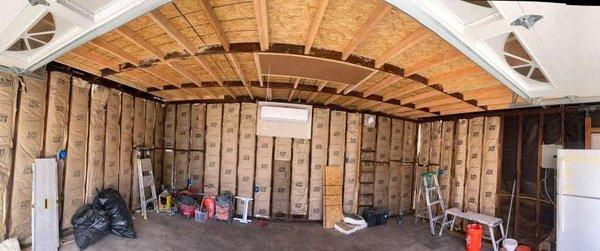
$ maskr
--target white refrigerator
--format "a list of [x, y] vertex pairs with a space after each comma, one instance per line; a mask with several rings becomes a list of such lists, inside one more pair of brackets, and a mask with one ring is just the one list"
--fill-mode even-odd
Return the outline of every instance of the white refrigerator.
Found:
[[572, 250], [600, 250], [600, 150], [577, 150], [559, 149], [557, 159], [558, 163], [557, 178], [557, 226], [556, 230], [557, 238], [557, 250], [561, 251]]

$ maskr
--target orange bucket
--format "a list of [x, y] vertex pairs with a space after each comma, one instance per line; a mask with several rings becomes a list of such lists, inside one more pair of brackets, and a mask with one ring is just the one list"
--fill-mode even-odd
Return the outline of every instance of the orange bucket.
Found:
[[482, 226], [479, 224], [468, 224], [466, 228], [466, 250], [469, 251], [479, 251], [481, 248], [482, 232], [483, 234]]

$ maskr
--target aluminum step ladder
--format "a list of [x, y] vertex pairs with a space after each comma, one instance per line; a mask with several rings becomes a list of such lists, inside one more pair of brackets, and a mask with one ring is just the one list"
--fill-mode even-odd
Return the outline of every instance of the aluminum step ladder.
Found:
[[[438, 176], [437, 172], [425, 172], [421, 174], [422, 181], [422, 185], [419, 187], [415, 205], [415, 226], [420, 219], [427, 219], [429, 222], [429, 226], [431, 235], [435, 235], [435, 226], [438, 221], [445, 222], [446, 218], [444, 202], [439, 185], [437, 176]], [[425, 199], [426, 211], [423, 211], [420, 201], [422, 197]]]
[[[138, 175], [140, 194], [140, 200], [141, 212], [144, 219], [147, 220], [147, 207], [148, 203], [153, 203], [154, 209], [158, 213], [158, 202], [153, 172], [152, 163], [150, 157], [150, 153], [148, 148], [136, 148]], [[146, 199], [145, 189], [150, 188], [152, 198]]]

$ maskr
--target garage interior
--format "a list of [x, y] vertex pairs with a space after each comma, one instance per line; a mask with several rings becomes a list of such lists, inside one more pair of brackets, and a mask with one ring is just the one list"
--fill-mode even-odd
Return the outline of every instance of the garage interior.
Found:
[[[519, 245], [516, 250], [589, 250], [600, 246], [600, 241], [586, 234], [600, 228], [593, 215], [600, 193], [592, 184], [598, 165], [593, 156], [600, 147], [600, 92], [593, 81], [600, 74], [592, 55], [600, 55], [593, 45], [600, 34], [581, 32], [600, 21], [598, 6], [575, 6], [562, 3], [447, 0], [156, 0], [90, 1], [68, 0], [10, 0], [0, 19], [0, 191], [0, 238], [26, 249], [77, 250], [75, 221], [85, 204], [95, 204], [105, 189], [115, 189], [133, 217], [134, 239], [109, 235], [88, 246], [90, 250], [213, 250], [225, 248], [256, 249], [354, 249], [457, 250], [497, 250]], [[202, 217], [207, 197], [217, 204], [223, 194], [230, 196], [228, 223]], [[345, 218], [384, 213], [387, 224], [358, 229]], [[465, 239], [477, 225], [484, 238], [481, 248]], [[184, 213], [182, 197], [193, 198], [192, 218]], [[157, 195], [139, 190], [151, 176]], [[567, 17], [580, 26], [572, 29], [559, 21]], [[142, 216], [147, 199], [158, 197], [147, 209], [148, 219]], [[44, 158], [54, 165], [53, 169], [41, 170]], [[357, 233], [340, 234], [348, 226]], [[565, 29], [561, 36], [554, 27]], [[245, 210], [251, 222], [243, 218]]]

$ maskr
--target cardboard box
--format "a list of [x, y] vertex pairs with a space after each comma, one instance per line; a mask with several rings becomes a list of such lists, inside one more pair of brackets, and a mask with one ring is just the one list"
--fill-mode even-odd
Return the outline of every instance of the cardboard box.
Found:
[[270, 218], [271, 185], [272, 176], [273, 146], [273, 137], [264, 137], [262, 136], [257, 138], [256, 161], [255, 185], [258, 189], [254, 193], [254, 217]]
[[92, 203], [94, 197], [96, 196], [97, 192], [103, 190], [104, 164], [104, 160], [106, 124], [106, 115], [105, 110], [109, 95], [110, 89], [100, 85], [92, 85], [89, 127], [88, 144], [88, 159], [86, 169], [86, 178], [85, 203]]
[[167, 148], [171, 148], [171, 149], [175, 148], [175, 141], [176, 127], [175, 123], [176, 117], [176, 105], [174, 104], [167, 104], [165, 107], [165, 114], [164, 137], [164, 147]]
[[190, 115], [191, 111], [190, 108], [190, 104], [178, 104], [176, 111], [176, 124], [175, 147], [176, 150], [190, 150]]
[[441, 154], [442, 148], [442, 121], [434, 121], [431, 125], [430, 153], [429, 160], [429, 164], [435, 165], [439, 165], [440, 163]]
[[376, 116], [371, 114], [364, 114], [363, 117], [362, 138], [362, 142], [361, 149], [364, 150], [371, 151], [375, 151], [377, 136], [376, 120]]
[[15, 126], [17, 91], [19, 84], [19, 80], [17, 76], [12, 74], [0, 72], [0, 235], [4, 239], [6, 228], [6, 220], [8, 209], [8, 185], [9, 177], [12, 176], [11, 168], [14, 148], [13, 141]]
[[412, 162], [415, 160], [416, 146], [416, 124], [412, 122], [405, 121], [404, 124], [403, 144], [402, 155], [402, 161], [405, 162]]
[[165, 134], [164, 136], [165, 130], [165, 106], [167, 105], [157, 102], [155, 104], [155, 125], [154, 130], [155, 134], [154, 139], [154, 144], [155, 148], [165, 148], [164, 140]]
[[104, 149], [104, 188], [109, 188], [118, 189], [119, 185], [119, 158], [120, 153], [119, 148], [121, 135], [120, 130], [121, 104], [121, 91], [110, 89], [106, 110], [106, 131]]
[[24, 242], [31, 234], [31, 200], [32, 192], [31, 188], [32, 176], [32, 165], [35, 158], [41, 157], [42, 152], [45, 118], [47, 85], [45, 79], [42, 80], [23, 76], [24, 84], [27, 88], [27, 91], [20, 91], [20, 102], [18, 113], [14, 166], [11, 207], [10, 205], [11, 215], [9, 226], [9, 236], [18, 238], [20, 242]]
[[228, 103], [224, 104], [223, 113], [223, 124], [222, 139], [221, 160], [220, 187], [220, 193], [227, 191], [231, 192], [234, 196], [236, 193], [237, 167], [238, 149], [239, 131], [240, 103]]
[[191, 104], [190, 127], [190, 150], [204, 150], [205, 136], [206, 112], [206, 104]]
[[306, 139], [293, 139], [293, 146], [292, 168], [291, 183], [291, 199], [290, 206], [291, 204], [290, 214], [299, 215], [303, 215], [307, 214], [308, 206], [308, 198], [309, 166], [310, 140]]
[[469, 128], [467, 119], [459, 119], [456, 125], [455, 133], [454, 160], [452, 180], [451, 202], [450, 207], [458, 207], [459, 209], [463, 209], [464, 194], [466, 170], [467, 166], [467, 150], [468, 132]]
[[376, 151], [376, 162], [389, 162], [390, 152], [390, 148], [391, 126], [391, 120], [386, 117], [378, 116], [377, 140]]
[[148, 100], [146, 101], [145, 114], [145, 118], [144, 141], [144, 146], [150, 149], [154, 149], [155, 147], [154, 145], [155, 141], [154, 136], [155, 138], [155, 132], [154, 132], [156, 120], [156, 112], [155, 110], [156, 104], [154, 101]]
[[[133, 142], [134, 102], [133, 96], [124, 92], [122, 95], [121, 108], [121, 118], [120, 147], [119, 162], [120, 160], [119, 169], [119, 192], [127, 205], [129, 205], [131, 191], [132, 173], [132, 160]], [[72, 102], [74, 101], [75, 93], [73, 91]], [[79, 109], [87, 109], [86, 104], [83, 108]], [[71, 128], [73, 123], [71, 118]], [[71, 113], [74, 111], [72, 106]], [[68, 135], [72, 135], [70, 131]], [[70, 151], [68, 155], [72, 154]], [[67, 164], [67, 170], [68, 168], [68, 162]]]
[[313, 108], [313, 117], [311, 150], [309, 194], [308, 216], [309, 220], [322, 220], [322, 203], [323, 169], [327, 164], [328, 160], [329, 123], [330, 117], [330, 110], [323, 108]]
[[494, 216], [497, 208], [496, 201], [496, 191], [499, 175], [498, 170], [501, 158], [499, 149], [500, 145], [501, 117], [485, 117], [483, 159], [483, 164], [481, 176], [480, 197], [480, 212], [487, 215]]
[[397, 161], [402, 161], [403, 144], [404, 128], [404, 120], [394, 119], [392, 121], [391, 130], [390, 153], [390, 160]]

